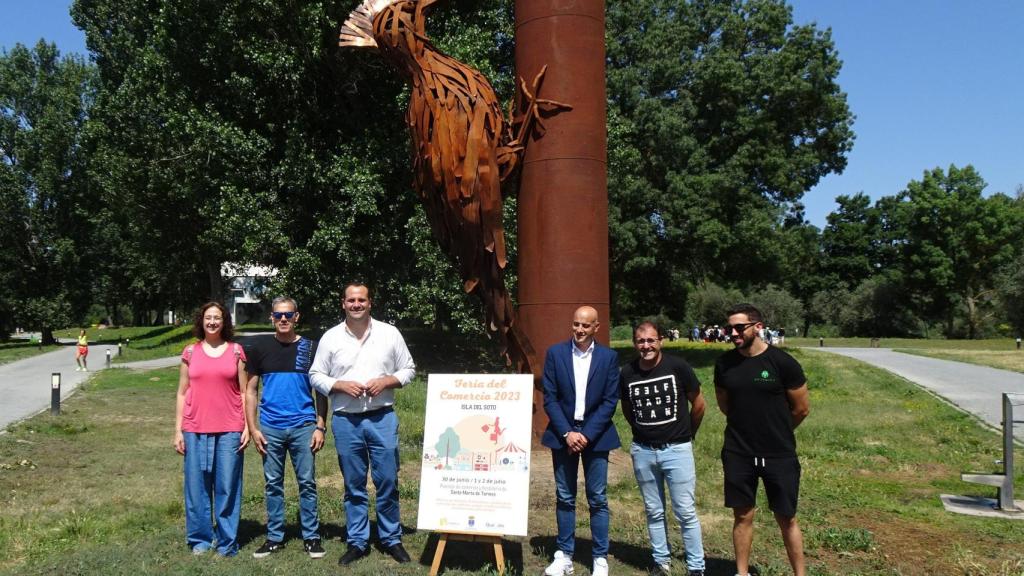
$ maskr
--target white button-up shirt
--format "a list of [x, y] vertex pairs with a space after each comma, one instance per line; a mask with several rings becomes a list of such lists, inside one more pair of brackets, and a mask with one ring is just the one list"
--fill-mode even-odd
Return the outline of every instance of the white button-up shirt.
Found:
[[592, 357], [595, 345], [593, 340], [586, 351], [580, 351], [574, 341], [572, 345], [575, 392], [575, 403], [574, 420], [582, 420], [584, 419], [587, 384]]
[[404, 387], [415, 375], [415, 365], [402, 336], [395, 326], [372, 319], [363, 340], [359, 340], [348, 328], [347, 324], [343, 322], [327, 331], [319, 342], [316, 354], [309, 373], [314, 388], [331, 399], [332, 412], [359, 413], [394, 405], [394, 389], [390, 388], [373, 397], [365, 395], [355, 398], [345, 393], [332, 391], [335, 381], [346, 380], [364, 383], [374, 378], [391, 375]]

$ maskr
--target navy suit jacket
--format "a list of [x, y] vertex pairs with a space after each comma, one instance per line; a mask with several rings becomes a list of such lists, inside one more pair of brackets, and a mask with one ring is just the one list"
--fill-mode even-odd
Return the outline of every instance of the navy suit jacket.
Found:
[[[608, 451], [620, 447], [621, 443], [612, 420], [619, 398], [619, 387], [620, 371], [616, 352], [607, 347], [595, 343], [588, 376], [583, 425], [580, 432], [588, 439], [587, 451]], [[542, 437], [542, 445], [553, 449], [568, 448], [564, 435], [573, 428], [576, 397], [572, 352], [573, 343], [572, 339], [552, 345], [547, 351], [542, 380], [544, 395], [544, 408], [550, 422]]]

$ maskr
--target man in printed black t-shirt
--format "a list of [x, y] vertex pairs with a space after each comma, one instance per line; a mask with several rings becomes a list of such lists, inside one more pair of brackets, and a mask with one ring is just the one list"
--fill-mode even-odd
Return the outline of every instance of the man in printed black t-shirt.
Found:
[[643, 322], [635, 328], [633, 342], [639, 357], [621, 370], [620, 397], [624, 415], [632, 428], [633, 440], [630, 450], [635, 476], [643, 498], [654, 563], [650, 571], [651, 575], [666, 576], [670, 574], [671, 553], [666, 534], [665, 499], [663, 487], [666, 482], [673, 512], [680, 526], [689, 576], [702, 576], [705, 568], [701, 529], [695, 506], [696, 477], [692, 441], [703, 418], [705, 403], [698, 380], [692, 368], [681, 358], [661, 353], [662, 338], [659, 328], [651, 322]]
[[805, 575], [802, 536], [796, 517], [801, 465], [797, 457], [794, 430], [810, 413], [806, 379], [799, 363], [787, 353], [764, 342], [757, 334], [764, 326], [761, 312], [751, 304], [739, 304], [728, 310], [728, 324], [725, 329], [735, 348], [721, 356], [715, 364], [714, 381], [719, 406], [727, 419], [722, 455], [725, 483], [725, 505], [734, 511], [733, 539], [738, 575], [748, 576], [758, 478], [762, 479], [770, 507], [780, 528], [791, 567], [797, 576]]
[[[252, 555], [261, 559], [283, 548], [284, 528], [284, 477], [286, 456], [290, 454], [299, 492], [300, 522], [305, 551], [312, 558], [322, 558], [324, 554], [319, 533], [317, 489], [315, 479], [315, 454], [324, 445], [327, 399], [313, 391], [308, 373], [316, 350], [316, 342], [297, 334], [295, 330], [300, 315], [294, 299], [279, 296], [273, 300], [271, 317], [276, 333], [254, 338], [247, 351], [249, 378], [246, 395], [246, 417], [252, 442], [263, 457], [265, 481], [265, 499], [267, 511], [267, 540]], [[259, 397], [259, 379], [263, 381], [262, 401]]]

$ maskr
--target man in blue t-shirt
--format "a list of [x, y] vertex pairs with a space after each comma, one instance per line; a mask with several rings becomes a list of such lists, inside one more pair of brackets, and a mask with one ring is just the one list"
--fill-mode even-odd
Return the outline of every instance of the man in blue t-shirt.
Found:
[[[324, 554], [319, 533], [317, 489], [315, 479], [315, 454], [324, 444], [327, 399], [312, 390], [308, 372], [316, 349], [316, 343], [297, 334], [295, 329], [300, 317], [295, 300], [287, 297], [278, 297], [273, 300], [271, 319], [275, 329], [274, 334], [255, 337], [247, 350], [249, 378], [246, 394], [246, 418], [252, 442], [263, 457], [267, 514], [267, 540], [252, 554], [256, 558], [263, 558], [284, 548], [284, 469], [286, 454], [290, 454], [299, 490], [300, 518], [304, 549], [311, 558], [322, 558]], [[263, 399], [259, 398], [259, 379], [263, 381]]]

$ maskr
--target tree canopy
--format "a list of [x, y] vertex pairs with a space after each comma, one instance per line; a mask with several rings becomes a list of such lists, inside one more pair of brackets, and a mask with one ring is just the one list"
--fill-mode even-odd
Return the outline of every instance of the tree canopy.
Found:
[[[329, 323], [339, 316], [340, 289], [356, 279], [375, 287], [375, 315], [391, 321], [478, 332], [482, 316], [433, 238], [411, 186], [408, 134], [402, 118], [408, 94], [400, 77], [375, 53], [337, 48], [338, 27], [358, 1], [300, 3], [179, 0], [75, 0], [72, 20], [85, 31], [91, 60], [62, 56], [51, 43], [17, 47], [0, 55], [0, 265], [0, 334], [15, 326], [45, 330], [87, 320], [99, 311], [118, 322], [152, 323], [160, 310], [186, 312], [202, 300], [227, 296], [220, 269], [225, 262], [276, 267], [272, 290], [296, 297], [309, 321]], [[930, 169], [900, 191], [870, 190], [843, 195], [821, 231], [804, 220], [802, 196], [825, 176], [842, 171], [854, 142], [853, 115], [837, 79], [842, 64], [829, 30], [793, 23], [792, 10], [783, 0], [637, 0], [606, 3], [610, 270], [613, 325], [655, 316], [664, 322], [721, 323], [723, 309], [740, 298], [763, 305], [775, 325], [823, 334], [980, 336], [1024, 329], [1020, 289], [1024, 195], [985, 194], [985, 180], [970, 164]], [[482, 70], [506, 102], [513, 94], [512, 0], [453, 0], [436, 4], [427, 32], [437, 47]], [[514, 291], [515, 197], [504, 208]]]
[[609, 105], [609, 185], [613, 294], [621, 318], [661, 305], [678, 315], [687, 288], [703, 279], [724, 283], [742, 275], [746, 283], [780, 283], [779, 270], [783, 226], [802, 223], [801, 196], [829, 172], [841, 172], [853, 142], [852, 115], [836, 79], [841, 63], [828, 32], [809, 26], [793, 26], [790, 7], [778, 0], [683, 2], [670, 0], [607, 3], [607, 86]]
[[41, 40], [32, 50], [20, 44], [0, 56], [0, 233], [3, 249], [0, 253], [0, 326], [5, 337], [14, 326], [31, 326], [41, 330], [45, 342], [52, 342], [52, 329], [66, 326], [82, 315], [91, 300], [88, 251], [81, 249], [91, 242], [90, 208], [95, 196], [85, 173], [88, 151], [84, 138], [87, 111], [95, 95], [94, 71], [78, 56], [61, 56], [55, 45]]

